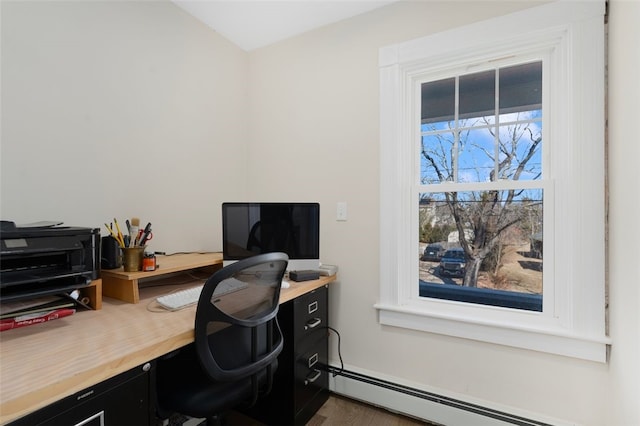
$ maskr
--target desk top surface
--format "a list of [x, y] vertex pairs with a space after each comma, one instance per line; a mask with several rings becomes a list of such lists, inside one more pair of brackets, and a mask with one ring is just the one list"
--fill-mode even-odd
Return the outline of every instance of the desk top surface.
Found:
[[[193, 342], [193, 332], [195, 305], [177, 312], [151, 312], [151, 307], [156, 306], [155, 298], [178, 288], [192, 286], [201, 282], [182, 283], [140, 288], [140, 303], [132, 304], [105, 297], [102, 309], [97, 311], [81, 311], [72, 316], [45, 323], [7, 331], [0, 334], [0, 424], [7, 423], [72, 394], [144, 363]], [[333, 276], [300, 283], [291, 282], [290, 288], [281, 290], [280, 304], [286, 302], [335, 280]]]

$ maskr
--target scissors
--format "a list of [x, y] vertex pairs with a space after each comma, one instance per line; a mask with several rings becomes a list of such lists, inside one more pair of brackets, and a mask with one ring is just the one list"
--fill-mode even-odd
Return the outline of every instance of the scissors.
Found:
[[143, 230], [139, 230], [137, 241], [138, 241], [138, 245], [142, 246], [143, 245], [148, 241], [152, 239], [153, 239], [153, 233], [152, 233], [149, 225]]

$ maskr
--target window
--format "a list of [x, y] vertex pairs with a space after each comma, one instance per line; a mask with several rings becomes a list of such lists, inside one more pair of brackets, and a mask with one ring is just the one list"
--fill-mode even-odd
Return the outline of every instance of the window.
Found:
[[566, 3], [558, 2], [382, 49], [380, 53], [381, 98], [381, 291], [378, 307], [381, 323], [599, 361], [606, 361], [604, 303], [604, 5], [600, 3]]
[[[497, 67], [492, 62], [491, 69], [420, 83], [420, 130], [419, 151], [420, 165], [415, 188], [418, 205], [418, 239], [421, 251], [430, 244], [436, 243], [449, 248], [439, 259], [419, 259], [419, 296], [523, 309], [542, 311], [542, 263], [538, 257], [544, 250], [532, 250], [534, 238], [540, 235], [536, 242], [542, 241], [543, 218], [542, 127], [542, 59], [522, 64]], [[451, 190], [442, 193], [441, 185], [448, 185]]]

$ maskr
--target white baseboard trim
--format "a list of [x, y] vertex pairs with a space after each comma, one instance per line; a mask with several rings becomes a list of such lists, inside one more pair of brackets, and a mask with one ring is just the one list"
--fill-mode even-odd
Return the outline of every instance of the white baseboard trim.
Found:
[[529, 413], [524, 413], [509, 407], [491, 407], [486, 401], [474, 400], [464, 396], [447, 395], [443, 391], [435, 389], [427, 389], [423, 386], [407, 383], [392, 377], [382, 377], [379, 373], [346, 367], [343, 373], [332, 374], [340, 368], [331, 366], [331, 370], [329, 386], [332, 392], [352, 399], [360, 401], [411, 417], [447, 426], [467, 425], [482, 426], [503, 426], [508, 425], [537, 426], [551, 425], [576, 426], [576, 424]]

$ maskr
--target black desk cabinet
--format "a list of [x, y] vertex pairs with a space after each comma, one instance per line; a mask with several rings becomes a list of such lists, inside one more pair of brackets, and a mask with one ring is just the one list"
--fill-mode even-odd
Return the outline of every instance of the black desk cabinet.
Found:
[[153, 406], [150, 402], [151, 396], [151, 372], [154, 367], [154, 363], [147, 363], [72, 395], [8, 424], [8, 426], [61, 425], [68, 426], [72, 425], [95, 426], [136, 426], [152, 424]]
[[248, 415], [270, 425], [305, 425], [329, 397], [328, 385], [329, 377], [325, 367], [328, 363], [328, 287], [324, 286], [281, 305], [279, 309], [278, 320], [284, 336], [284, 348], [278, 359], [278, 368], [275, 375], [272, 393], [261, 399], [252, 409], [245, 411]]

